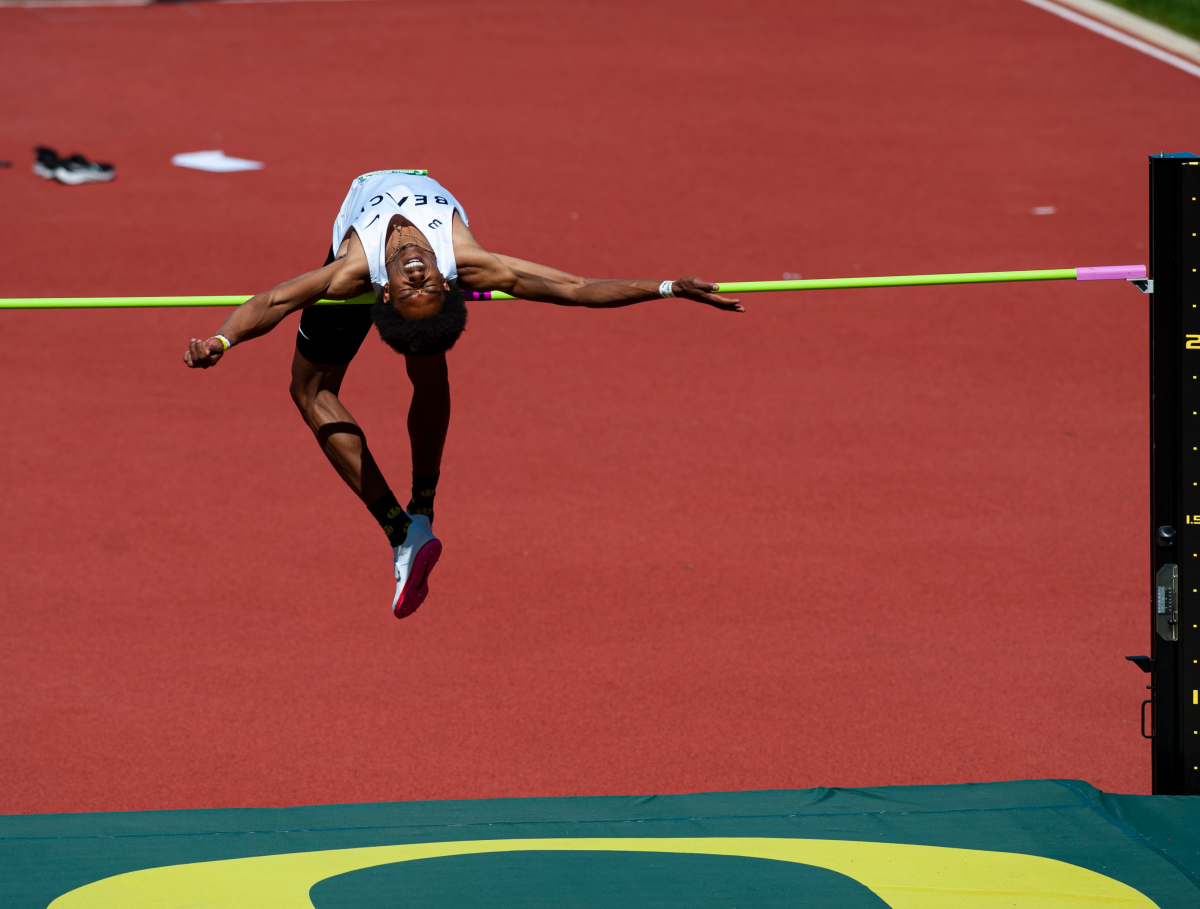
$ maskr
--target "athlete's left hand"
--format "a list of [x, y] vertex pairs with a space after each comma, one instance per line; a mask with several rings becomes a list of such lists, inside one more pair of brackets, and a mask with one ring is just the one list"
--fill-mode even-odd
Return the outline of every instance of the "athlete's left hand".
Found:
[[719, 286], [703, 281], [697, 275], [688, 275], [675, 281], [672, 286], [672, 291], [676, 297], [685, 298], [706, 304], [725, 311], [744, 312], [740, 300], [719, 295], [715, 293]]

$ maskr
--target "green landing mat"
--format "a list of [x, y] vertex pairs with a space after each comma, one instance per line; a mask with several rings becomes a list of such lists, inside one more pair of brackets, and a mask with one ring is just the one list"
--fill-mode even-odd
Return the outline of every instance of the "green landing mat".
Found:
[[791, 790], [658, 796], [509, 799], [297, 807], [10, 816], [0, 817], [0, 905], [6, 909], [441, 909], [792, 909], [797, 907], [931, 909], [998, 909], [1011, 906], [1053, 909], [1197, 909], [1200, 905], [1200, 797], [1110, 795], [1079, 781], [1041, 780], [946, 786]]

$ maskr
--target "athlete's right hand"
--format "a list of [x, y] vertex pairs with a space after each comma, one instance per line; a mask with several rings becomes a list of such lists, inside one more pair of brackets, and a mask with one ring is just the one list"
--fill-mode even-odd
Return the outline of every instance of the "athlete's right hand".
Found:
[[186, 365], [190, 368], [197, 368], [206, 369], [216, 364], [222, 358], [225, 348], [221, 341], [214, 337], [204, 340], [194, 338], [190, 339], [189, 347], [183, 358]]
[[687, 275], [673, 282], [672, 288], [675, 296], [700, 302], [726, 311], [741, 312], [745, 311], [741, 304], [740, 299], [722, 296], [717, 293], [719, 285], [709, 283], [704, 281], [695, 275]]

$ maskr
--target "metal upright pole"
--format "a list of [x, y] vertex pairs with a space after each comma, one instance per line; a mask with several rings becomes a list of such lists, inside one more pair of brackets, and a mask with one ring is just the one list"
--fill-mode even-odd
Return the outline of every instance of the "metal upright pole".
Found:
[[1150, 156], [1150, 275], [1154, 285], [1150, 300], [1151, 420], [1151, 660], [1139, 662], [1151, 674], [1149, 727], [1142, 732], [1151, 738], [1154, 794], [1200, 794], [1200, 623], [1200, 158], [1188, 152]]

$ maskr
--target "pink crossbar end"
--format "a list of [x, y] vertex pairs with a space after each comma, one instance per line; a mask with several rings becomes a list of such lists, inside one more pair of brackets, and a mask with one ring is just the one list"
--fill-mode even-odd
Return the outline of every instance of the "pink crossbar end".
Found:
[[485, 301], [491, 299], [491, 292], [485, 292], [463, 291], [464, 299], [466, 301]]
[[1076, 280], [1080, 281], [1089, 280], [1114, 280], [1143, 279], [1147, 278], [1145, 265], [1126, 265], [1118, 266], [1082, 267], [1076, 268]]

